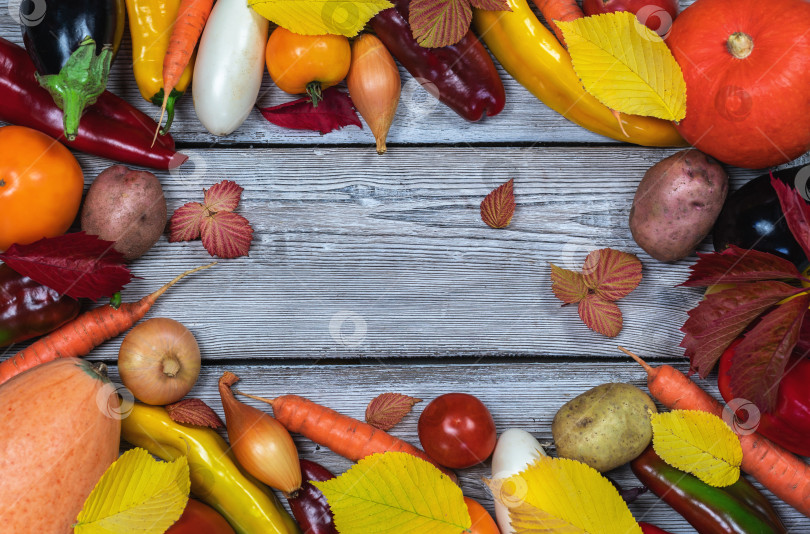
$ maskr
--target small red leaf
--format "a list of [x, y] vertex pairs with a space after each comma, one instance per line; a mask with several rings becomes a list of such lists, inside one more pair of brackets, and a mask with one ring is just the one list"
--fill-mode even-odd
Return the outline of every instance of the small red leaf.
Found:
[[460, 41], [469, 30], [472, 17], [472, 11], [469, 0], [411, 0], [409, 4], [409, 22], [413, 36], [421, 46], [432, 48], [448, 46], [455, 44]]
[[589, 292], [588, 288], [585, 284], [584, 278], [582, 274], [551, 264], [551, 269], [552, 291], [557, 298], [566, 304], [570, 304], [579, 302], [585, 298]]
[[769, 253], [753, 250], [744, 249], [731, 245], [723, 251], [708, 254], [698, 253], [699, 260], [690, 268], [692, 272], [689, 278], [681, 285], [687, 287], [703, 287], [721, 283], [734, 283], [781, 279], [800, 279], [800, 274], [796, 267], [789, 261]]
[[180, 423], [208, 427], [214, 429], [221, 428], [225, 426], [221, 419], [204, 401], [194, 398], [188, 398], [169, 405], [165, 407], [169, 415], [172, 420]]
[[476, 8], [483, 10], [496, 11], [513, 11], [506, 0], [471, 0], [471, 5]]
[[753, 329], [746, 334], [743, 340], [736, 348], [732, 367], [730, 369], [731, 389], [737, 397], [752, 401], [762, 412], [772, 412], [776, 406], [778, 387], [785, 371], [786, 365], [798, 340], [801, 327], [810, 303], [810, 295], [802, 295], [783, 304], [767, 314]]
[[615, 303], [608, 301], [593, 293], [589, 293], [584, 299], [579, 302], [578, 307], [579, 316], [587, 327], [601, 334], [610, 337], [617, 337], [621, 330], [623, 325], [623, 319], [621, 311]]
[[252, 238], [253, 230], [248, 221], [240, 215], [232, 212], [222, 211], [203, 218], [201, 233], [203, 245], [212, 256], [218, 256], [222, 258], [233, 258], [248, 255]]
[[383, 393], [371, 401], [366, 410], [365, 418], [367, 423], [377, 428], [385, 431], [389, 430], [402, 420], [411, 410], [416, 403], [421, 402], [420, 399], [397, 393]]
[[224, 180], [204, 191], [204, 206], [209, 212], [214, 213], [222, 211], [234, 211], [237, 207], [240, 201], [243, 188], [234, 182], [229, 180]]
[[616, 301], [628, 295], [638, 286], [642, 278], [642, 265], [640, 261], [635, 255], [608, 248], [593, 251], [587, 255], [583, 268], [583, 276], [586, 285], [605, 300]]
[[363, 128], [349, 95], [331, 87], [322, 92], [323, 98], [315, 108], [309, 97], [302, 98], [273, 107], [265, 108], [260, 108], [262, 115], [270, 122], [279, 126], [294, 129], [319, 131], [322, 135], [352, 124]]
[[112, 247], [114, 243], [83, 232], [78, 232], [40, 240], [27, 245], [12, 244], [0, 257], [14, 271], [54, 290], [75, 299], [86, 298], [93, 300], [111, 296], [122, 289], [132, 278], [132, 274], [124, 264], [123, 256]]
[[802, 248], [807, 258], [810, 258], [810, 206], [795, 189], [791, 189], [788, 185], [776, 178], [771, 173], [771, 184], [777, 193], [784, 216], [790, 230], [796, 240]]
[[691, 360], [691, 370], [697, 372], [703, 379], [709, 374], [725, 349], [761, 314], [782, 300], [804, 290], [778, 281], [764, 281], [741, 284], [718, 293], [709, 294], [698, 306], [688, 312], [689, 318], [680, 330], [686, 334], [680, 345], [686, 349], [685, 354]]
[[170, 231], [169, 242], [189, 241], [199, 238], [201, 234], [201, 230], [202, 220], [205, 215], [205, 208], [200, 202], [192, 202], [186, 204], [175, 210], [169, 221]]
[[489, 226], [496, 229], [506, 228], [510, 223], [515, 210], [515, 201], [513, 187], [514, 180], [511, 179], [495, 189], [487, 195], [480, 205], [480, 211], [482, 220]]

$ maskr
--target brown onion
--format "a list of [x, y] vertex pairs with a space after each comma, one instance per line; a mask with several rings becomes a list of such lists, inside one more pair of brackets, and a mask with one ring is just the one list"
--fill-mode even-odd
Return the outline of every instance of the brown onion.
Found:
[[283, 425], [267, 413], [238, 401], [230, 388], [240, 379], [234, 374], [226, 371], [219, 380], [219, 389], [226, 418], [226, 426], [231, 448], [240, 464], [252, 475], [269, 486], [284, 492], [288, 496], [292, 496], [301, 488], [302, 478], [297, 449], [289, 433]]
[[179, 322], [166, 318], [153, 318], [142, 323], [131, 330], [121, 344], [118, 361], [119, 372], [124, 385], [131, 391], [134, 396], [145, 403], [155, 405], [164, 405], [178, 401], [190, 391], [198, 377], [201, 364], [200, 350], [192, 333]]

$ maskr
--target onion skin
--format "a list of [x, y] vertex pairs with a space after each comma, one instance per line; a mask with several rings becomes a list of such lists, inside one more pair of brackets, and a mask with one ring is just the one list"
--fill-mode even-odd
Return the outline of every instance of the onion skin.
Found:
[[142, 402], [153, 405], [164, 405], [176, 402], [185, 396], [195, 384], [200, 373], [201, 360], [199, 347], [192, 333], [180, 323], [172, 319], [164, 318], [153, 318], [138, 325], [124, 338], [119, 351], [118, 366], [122, 382]]
[[401, 81], [398, 69], [393, 58], [380, 40], [372, 34], [363, 34], [356, 38], [352, 44], [352, 54], [351, 65], [346, 81], [349, 92], [356, 109], [365, 120], [375, 137], [378, 155], [386, 152], [386, 138], [398, 105], [401, 92]]
[[302, 478], [297, 449], [289, 433], [284, 426], [269, 414], [241, 402], [236, 399], [230, 387], [240, 379], [234, 374], [226, 371], [219, 380], [219, 390], [225, 414], [227, 431], [232, 450], [241, 466], [252, 475], [270, 487], [280, 490], [287, 496], [293, 496], [302, 488]]

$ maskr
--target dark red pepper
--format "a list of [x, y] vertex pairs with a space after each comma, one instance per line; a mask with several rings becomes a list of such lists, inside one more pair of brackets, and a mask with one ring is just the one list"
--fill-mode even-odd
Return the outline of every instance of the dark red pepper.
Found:
[[[776, 407], [771, 413], [759, 413], [759, 420], [748, 422], [749, 414], [745, 411], [752, 406], [735, 406], [737, 419], [744, 428], [750, 423], [758, 433], [797, 455], [810, 457], [810, 359], [803, 350], [795, 350], [788, 363], [785, 372], [778, 386]], [[720, 360], [718, 372], [718, 384], [721, 395], [728, 404], [737, 397], [732, 393], [729, 373], [737, 346], [743, 339], [737, 339], [727, 348]]]
[[651, 524], [640, 522], [639, 525], [641, 527], [643, 534], [671, 534], [671, 533]]
[[333, 515], [326, 499], [322, 492], [312, 485], [310, 481], [323, 481], [335, 478], [333, 474], [321, 465], [301, 458], [300, 463], [303, 485], [294, 498], [288, 498], [291, 510], [301, 529], [303, 534], [338, 534], [334, 521]]
[[392, 54], [425, 89], [468, 121], [477, 121], [485, 115], [494, 116], [502, 110], [505, 104], [505, 93], [502, 81], [490, 56], [474, 34], [470, 31], [455, 45], [437, 48], [421, 47], [413, 37], [408, 21], [408, 0], [394, 0], [395, 7], [381, 11], [371, 21], [371, 25], [376, 34]]
[[63, 134], [63, 114], [53, 101], [51, 95], [37, 83], [33, 63], [24, 49], [0, 37], [0, 121], [37, 129], [57, 139], [70, 148], [126, 163], [164, 170], [179, 167], [188, 157], [174, 150], [174, 142], [170, 135], [159, 136], [153, 148], [151, 140], [158, 125], [148, 116], [113, 94], [106, 91], [99, 96], [97, 102], [86, 110], [79, 125], [79, 134], [74, 141], [67, 141]]
[[53, 290], [17, 273], [5, 264], [0, 263], [0, 347], [20, 342], [49, 333], [77, 316], [81, 307], [80, 301], [64, 296]]

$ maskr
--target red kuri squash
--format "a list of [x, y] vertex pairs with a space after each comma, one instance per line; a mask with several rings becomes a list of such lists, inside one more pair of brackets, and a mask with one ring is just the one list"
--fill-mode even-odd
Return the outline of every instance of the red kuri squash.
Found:
[[698, 0], [675, 19], [667, 42], [683, 71], [687, 88], [687, 116], [676, 126], [684, 138], [699, 149], [726, 163], [749, 168], [763, 168], [787, 162], [810, 150], [810, 31], [810, 0]]

